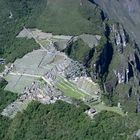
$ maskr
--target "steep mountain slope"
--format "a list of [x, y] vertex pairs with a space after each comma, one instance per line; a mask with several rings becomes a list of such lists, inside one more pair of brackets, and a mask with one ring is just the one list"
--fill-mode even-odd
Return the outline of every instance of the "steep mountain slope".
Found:
[[[69, 52], [68, 55], [73, 58], [80, 62], [82, 62], [87, 68], [89, 73], [93, 80], [100, 83], [106, 93], [109, 93], [106, 95], [110, 97], [113, 98], [108, 100], [112, 100], [112, 105], [116, 105], [121, 102], [122, 107], [125, 111], [132, 112], [139, 112], [139, 108], [140, 102], [139, 104], [140, 82], [140, 51], [138, 46], [131, 36], [128, 33], [125, 29], [126, 26], [119, 23], [117, 19], [115, 20], [118, 22], [113, 22], [107, 19], [104, 23], [104, 35], [102, 35], [101, 39], [98, 46], [93, 46], [93, 48], [84, 49], [82, 49], [86, 47], [83, 46], [89, 46], [86, 44], [80, 44], [81, 48], [80, 48], [78, 43], [76, 42], [69, 46], [67, 51], [65, 52]], [[121, 3], [122, 5], [120, 6], [126, 6], [130, 12], [130, 14], [135, 14], [132, 12], [136, 10], [132, 7], [140, 3], [136, 3], [136, 1], [134, 1], [135, 5], [130, 5], [131, 1], [126, 1], [126, 3]], [[81, 59], [77, 58], [79, 52], [82, 56]], [[107, 9], [108, 4], [111, 4], [106, 2], [105, 1]], [[118, 17], [120, 16], [116, 13]], [[132, 31], [131, 28], [130, 31]]]
[[99, 5], [103, 10], [110, 18], [123, 24], [128, 33], [134, 38], [140, 47], [140, 40], [139, 38], [140, 34], [139, 29], [140, 31], [140, 1], [138, 0], [91, 0], [93, 1]]
[[77, 35], [83, 33], [100, 33], [101, 31], [101, 27], [102, 21], [101, 12], [97, 7], [86, 0], [68, 0], [70, 1], [62, 0], [48, 0], [46, 1], [48, 2], [44, 3], [44, 7], [42, 11], [39, 16], [35, 17], [33, 25], [31, 23], [31, 26], [35, 26], [47, 32], [52, 32], [56, 34], [60, 34]]

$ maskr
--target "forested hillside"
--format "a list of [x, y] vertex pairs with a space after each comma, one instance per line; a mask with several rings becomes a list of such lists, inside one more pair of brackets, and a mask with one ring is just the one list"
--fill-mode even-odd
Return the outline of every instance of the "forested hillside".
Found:
[[132, 130], [134, 131], [137, 127], [136, 128], [132, 126], [131, 127], [131, 123], [127, 122], [125, 118], [114, 113], [104, 111], [106, 112], [99, 113], [92, 121], [84, 112], [88, 107], [80, 103], [80, 105], [76, 107], [76, 106], [60, 101], [59, 101], [54, 104], [50, 105], [44, 105], [37, 102], [33, 102], [28, 106], [27, 110], [22, 113], [20, 113], [12, 120], [5, 121], [8, 119], [0, 118], [0, 119], [2, 126], [0, 125], [1, 134], [0, 137], [3, 140], [26, 140], [24, 139], [33, 140], [87, 140], [127, 140], [125, 139], [131, 140], [131, 136]]
[[[26, 53], [38, 48], [38, 46], [33, 40], [21, 39], [17, 39], [16, 37], [20, 30], [22, 29], [26, 22], [30, 14], [29, 9], [32, 11], [33, 8], [34, 10], [34, 7], [30, 8], [26, 7], [26, 1], [16, 1], [12, 0], [12, 1], [7, 0], [4, 0], [0, 1], [0, 8], [1, 6], [0, 13], [0, 27], [1, 25], [0, 32], [0, 57], [2, 57], [6, 59], [6, 62], [12, 62], [17, 58], [24, 56]], [[33, 2], [31, 5], [34, 6]]]

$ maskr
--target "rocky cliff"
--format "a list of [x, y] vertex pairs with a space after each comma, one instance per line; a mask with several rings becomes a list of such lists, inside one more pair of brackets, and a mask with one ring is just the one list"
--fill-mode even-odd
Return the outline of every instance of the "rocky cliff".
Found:
[[90, 1], [94, 2], [102, 8], [105, 14], [106, 15], [110, 17], [108, 18], [114, 19], [112, 20], [118, 21], [123, 24], [125, 28], [130, 35], [138, 44], [140, 47], [140, 39], [139, 41], [140, 31], [139, 33], [140, 29], [140, 1], [138, 0], [92, 0]]
[[112, 96], [112, 97], [117, 95], [117, 99], [113, 99], [115, 103], [120, 102], [126, 111], [130, 111], [130, 109], [130, 108], [127, 108], [128, 104], [131, 106], [133, 106], [133, 110], [131, 109], [132, 112], [136, 112], [135, 111], [139, 112], [140, 111], [139, 106], [140, 106], [138, 101], [139, 99], [140, 87], [139, 89], [140, 83], [140, 50], [138, 46], [128, 34], [123, 25], [119, 23], [113, 22], [111, 22], [111, 23], [107, 21], [104, 25], [104, 30], [105, 28], [104, 34], [100, 40], [98, 45], [85, 51], [83, 51], [83, 56], [84, 58], [81, 62], [86, 66], [90, 76], [91, 76], [94, 81], [98, 82], [102, 85], [103, 89], [107, 94]]
[[[140, 54], [139, 49], [135, 42], [134, 42], [129, 38], [122, 25], [117, 23], [116, 25], [115, 23], [110, 25], [110, 33], [109, 37], [113, 47], [113, 54], [111, 62], [109, 66], [109, 72], [106, 80], [109, 81], [115, 77], [117, 84], [128, 84], [133, 78], [133, 83], [135, 86], [139, 86], [140, 78], [140, 71], [139, 67], [140, 61]], [[112, 83], [111, 85], [113, 85]]]

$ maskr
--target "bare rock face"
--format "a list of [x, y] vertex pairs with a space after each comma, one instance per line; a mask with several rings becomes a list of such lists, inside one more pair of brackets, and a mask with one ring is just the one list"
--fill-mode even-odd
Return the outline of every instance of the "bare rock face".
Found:
[[[118, 79], [118, 83], [128, 83], [131, 77], [135, 77], [134, 78], [135, 85], [139, 85], [140, 77], [140, 52], [138, 47], [136, 43], [131, 41], [128, 36], [123, 27], [121, 26], [123, 25], [117, 24], [118, 25], [113, 24], [112, 26], [112, 30], [113, 29], [111, 33], [112, 39], [114, 39], [114, 44], [116, 45], [116, 49], [115, 48], [114, 53], [117, 49], [118, 52], [115, 53], [119, 53], [118, 56], [119, 54], [121, 58], [120, 65], [121, 63], [120, 68], [118, 65], [118, 69], [116, 73], [115, 74]], [[113, 43], [113, 40], [112, 41]]]
[[123, 50], [127, 45], [129, 39], [127, 34], [124, 29], [122, 25], [118, 23], [119, 24], [115, 24], [111, 25], [110, 30], [111, 35], [111, 39], [112, 43], [116, 45], [117, 47], [118, 52], [123, 53]]
[[[96, 79], [103, 78], [107, 75], [106, 79], [104, 82], [104, 87], [106, 91], [110, 93], [111, 92], [115, 91], [117, 86], [122, 84], [126, 85], [130, 84], [133, 88], [135, 84], [136, 88], [137, 89], [138, 89], [140, 85], [140, 50], [135, 42], [131, 40], [131, 39], [122, 25], [123, 24], [117, 23], [111, 23], [107, 25], [108, 35], [107, 37], [108, 41], [104, 44], [102, 49], [98, 52], [95, 51], [95, 52], [97, 56], [97, 53], [99, 53], [95, 60], [94, 61], [90, 63], [91, 67], [92, 70], [91, 75], [94, 80]], [[93, 53], [93, 56], [95, 59], [94, 54]]]
[[101, 7], [101, 8], [106, 14], [110, 18], [119, 22], [122, 23], [127, 31], [134, 40], [136, 40], [136, 42], [140, 47], [140, 38], [139, 40], [140, 32], [140, 1], [138, 0], [91, 0], [94, 2]]
[[138, 0], [117, 0], [125, 7], [123, 8], [127, 8], [126, 9], [129, 13], [130, 14], [138, 13], [138, 10], [140, 6], [140, 1]]

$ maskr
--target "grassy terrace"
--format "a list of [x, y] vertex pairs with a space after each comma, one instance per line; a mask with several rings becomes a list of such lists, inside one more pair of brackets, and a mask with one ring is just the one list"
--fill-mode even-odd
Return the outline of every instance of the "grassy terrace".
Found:
[[[64, 95], [74, 98], [79, 99], [81, 99], [87, 96], [87, 94], [78, 89], [74, 84], [67, 80], [62, 77], [58, 77], [58, 84], [57, 82], [56, 87], [64, 93]], [[114, 112], [122, 116], [125, 116], [124, 112], [121, 110], [122, 109], [114, 106], [114, 107], [105, 106], [107, 105], [101, 103], [101, 102], [95, 105], [90, 105], [90, 106], [95, 108], [97, 112], [105, 111], [109, 111]]]
[[68, 81], [64, 79], [59, 77], [59, 79], [58, 77], [59, 81], [56, 85], [56, 87], [64, 93], [64, 95], [78, 99], [81, 99], [85, 97], [86, 95], [87, 94], [78, 89], [75, 85]]
[[93, 107], [97, 110], [97, 112], [105, 111], [103, 110], [114, 112], [121, 115], [122, 116], [124, 116], [125, 115], [123, 111], [122, 112], [121, 108], [115, 107], [110, 107], [105, 105], [101, 103], [98, 104]]
[[[76, 88], [76, 86], [70, 82], [66, 80], [62, 79], [56, 84], [58, 85], [56, 85], [58, 89], [62, 91], [64, 94], [65, 95], [73, 98], [80, 99], [84, 98], [86, 95], [87, 94], [83, 92]], [[101, 102], [95, 105], [92, 106], [97, 110], [97, 112], [105, 111], [109, 111], [114, 112], [122, 116], [123, 116], [125, 115], [121, 109], [117, 107], [111, 107], [107, 106], [104, 104], [102, 104]]]

